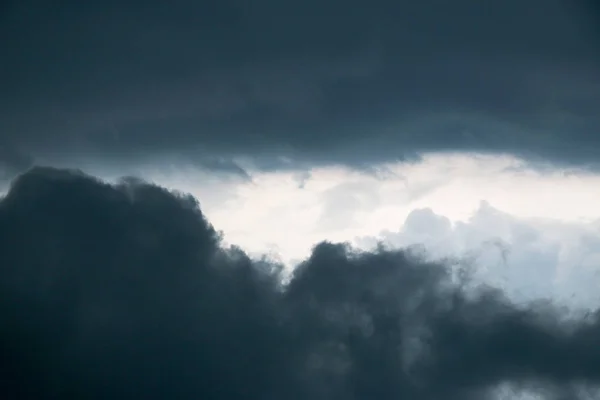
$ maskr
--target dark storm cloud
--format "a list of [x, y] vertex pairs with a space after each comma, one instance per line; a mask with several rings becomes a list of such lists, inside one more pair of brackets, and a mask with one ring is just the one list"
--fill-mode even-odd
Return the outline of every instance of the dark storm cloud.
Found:
[[1, 10], [0, 38], [2, 45], [0, 123], [2, 138], [36, 156], [41, 162], [92, 156], [103, 162], [129, 162], [172, 153], [195, 162], [206, 157], [254, 157], [261, 168], [341, 163], [362, 167], [379, 162], [414, 157], [426, 151], [469, 151], [508, 152], [537, 160], [579, 165], [598, 162], [600, 106], [600, 45], [596, 22], [598, 8], [591, 1], [509, 0], [495, 2], [426, 0], [422, 1], [302, 1], [294, 2], [221, 0], [196, 2], [180, 0], [171, 3], [122, 1], [54, 2], [29, 1], [11, 2]]
[[566, 321], [551, 305], [513, 305], [499, 292], [488, 288], [468, 289], [454, 281], [448, 266], [424, 262], [404, 251], [358, 252], [340, 244], [320, 243], [296, 269], [290, 282], [281, 284], [281, 266], [265, 260], [253, 261], [237, 248], [222, 248], [218, 232], [207, 222], [194, 198], [129, 178], [113, 186], [75, 171], [34, 168], [14, 181], [10, 191], [0, 202], [0, 390], [6, 399], [124, 399], [386, 399], [485, 399], [500, 384], [531, 387], [576, 399], [575, 387], [600, 384], [600, 325], [595, 312], [583, 319]]
[[0, 184], [11, 179], [18, 174], [25, 171], [33, 165], [33, 159], [27, 154], [25, 154], [18, 150], [9, 146], [3, 146], [0, 142]]

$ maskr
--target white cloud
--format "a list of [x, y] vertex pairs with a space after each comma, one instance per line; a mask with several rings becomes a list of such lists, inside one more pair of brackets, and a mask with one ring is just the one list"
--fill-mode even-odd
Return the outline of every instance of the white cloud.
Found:
[[296, 172], [268, 173], [253, 173], [253, 182], [208, 182], [209, 176], [202, 178], [195, 172], [169, 176], [152, 176], [155, 181], [191, 192], [199, 197], [205, 211], [215, 226], [224, 231], [227, 240], [236, 243], [253, 252], [277, 249], [287, 261], [304, 257], [315, 243], [324, 239], [339, 241], [351, 240], [358, 236], [376, 235], [383, 230], [397, 230], [411, 211], [417, 208], [430, 208], [454, 222], [467, 220], [484, 199], [513, 216], [521, 218], [551, 218], [565, 222], [586, 222], [600, 217], [600, 208], [596, 205], [600, 196], [600, 177], [588, 174], [568, 174], [564, 171], [538, 172], [526, 169], [518, 160], [507, 157], [452, 155], [426, 157], [422, 162], [408, 165], [388, 165], [381, 171], [360, 172], [339, 168], [314, 169], [300, 176]]
[[600, 276], [600, 220], [588, 223], [566, 222], [549, 219], [530, 219], [520, 218], [498, 210], [486, 202], [482, 202], [478, 210], [466, 221], [451, 222], [449, 218], [435, 213], [429, 208], [415, 210], [411, 212], [400, 229], [396, 231], [384, 231], [376, 237], [362, 237], [355, 241], [361, 247], [370, 248], [379, 240], [393, 247], [403, 248], [416, 245], [423, 246], [431, 258], [457, 257], [473, 262], [475, 276], [486, 282], [503, 288], [513, 299], [525, 301], [551, 297], [563, 304], [580, 308], [597, 304], [600, 298], [597, 288]]

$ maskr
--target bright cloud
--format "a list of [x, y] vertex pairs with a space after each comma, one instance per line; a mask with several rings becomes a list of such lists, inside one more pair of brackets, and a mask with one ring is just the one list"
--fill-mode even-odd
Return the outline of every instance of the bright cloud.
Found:
[[600, 196], [600, 176], [579, 172], [561, 170], [541, 171], [528, 170], [521, 161], [508, 157], [456, 155], [428, 156], [420, 163], [392, 165], [370, 171], [353, 171], [343, 168], [314, 169], [308, 173], [286, 172], [253, 174], [251, 183], [234, 180], [226, 181], [194, 169], [175, 168], [170, 172], [144, 167], [135, 172], [161, 184], [193, 193], [201, 200], [204, 210], [216, 226], [224, 231], [227, 240], [240, 244], [252, 252], [261, 252], [270, 249], [279, 253], [288, 261], [305, 256], [314, 243], [325, 238], [332, 240], [351, 241], [356, 237], [373, 236], [384, 230], [397, 231], [411, 212], [416, 209], [429, 208], [453, 222], [466, 221], [479, 209], [481, 201], [488, 201], [495, 207], [517, 218], [539, 218], [575, 223], [592, 221], [600, 217], [600, 207], [596, 204]]
[[484, 201], [468, 221], [451, 222], [449, 218], [435, 213], [429, 208], [415, 210], [411, 212], [400, 229], [395, 231], [384, 231], [375, 237], [366, 237], [356, 240], [361, 247], [373, 247], [378, 241], [393, 247], [401, 248], [415, 246], [422, 247], [431, 258], [455, 257], [474, 266], [473, 271], [476, 277], [494, 286], [503, 288], [508, 295], [521, 301], [551, 298], [565, 305], [586, 308], [600, 302], [596, 284], [600, 270], [600, 220], [588, 223], [563, 222], [549, 219], [524, 219], [502, 212]]

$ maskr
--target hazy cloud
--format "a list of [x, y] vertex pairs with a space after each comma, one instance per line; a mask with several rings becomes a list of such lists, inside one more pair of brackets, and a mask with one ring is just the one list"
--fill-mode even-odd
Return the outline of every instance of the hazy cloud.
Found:
[[[75, 398], [98, 399], [130, 398], [295, 399], [381, 399], [416, 398], [483, 399], [503, 384], [538, 390], [550, 399], [577, 398], [577, 387], [593, 387], [600, 382], [599, 322], [595, 312], [585, 318], [565, 321], [558, 309], [537, 303], [513, 304], [499, 290], [483, 287], [468, 290], [455, 279], [450, 266], [426, 261], [404, 250], [356, 251], [343, 244], [321, 243], [297, 266], [289, 283], [282, 285], [279, 265], [266, 259], [252, 260], [237, 248], [222, 248], [219, 235], [204, 217], [195, 199], [129, 177], [114, 186], [75, 171], [36, 167], [14, 181], [9, 193], [0, 202], [0, 348], [1, 392], [8, 398]], [[415, 216], [417, 226], [429, 216]], [[448, 229], [440, 220], [436, 232]]]
[[358, 221], [355, 220], [356, 213], [360, 211], [369, 211], [380, 205], [382, 201], [379, 194], [372, 186], [371, 182], [346, 182], [335, 186], [324, 191], [321, 196], [323, 203], [321, 215], [317, 223], [318, 229], [326, 231], [342, 227], [354, 226]]
[[[152, 0], [142, 7], [131, 1], [62, 2], [51, 6], [38, 0], [15, 2], [2, 9], [0, 39], [3, 49], [0, 130], [2, 137], [43, 162], [82, 157], [107, 163], [135, 163], [174, 153], [204, 163], [205, 167], [240, 172], [234, 165], [239, 157], [250, 159], [265, 169], [341, 163], [363, 168], [375, 163], [414, 158], [422, 152], [463, 151], [506, 153], [568, 165], [596, 165], [599, 156], [600, 62], [598, 32], [593, 23], [597, 7], [586, 1], [535, 0], [529, 1], [508, 0], [492, 4], [467, 1], [319, 1], [312, 0], [281, 5], [271, 0], [244, 2], [233, 0], [198, 2], [178, 0], [166, 6]], [[210, 161], [215, 158], [232, 160], [227, 165]]]

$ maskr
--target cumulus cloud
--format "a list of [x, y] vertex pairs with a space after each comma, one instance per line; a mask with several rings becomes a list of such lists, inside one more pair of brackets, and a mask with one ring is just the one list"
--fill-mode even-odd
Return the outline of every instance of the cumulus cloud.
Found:
[[428, 208], [413, 210], [398, 231], [385, 230], [378, 236], [357, 238], [356, 245], [365, 248], [372, 248], [381, 242], [393, 248], [411, 248], [425, 252], [429, 259], [452, 259], [470, 263], [474, 266], [473, 272], [478, 281], [500, 287], [514, 301], [530, 301], [542, 298], [550, 298], [566, 306], [582, 309], [592, 307], [600, 301], [595, 284], [599, 278], [600, 268], [600, 225], [598, 221], [582, 222], [564, 222], [548, 219], [519, 218], [496, 209], [486, 202], [482, 202], [480, 206], [468, 220], [454, 222]]
[[509, 153], [538, 161], [580, 166], [597, 165], [600, 89], [598, 35], [590, 17], [598, 9], [586, 0], [567, 2], [559, 0], [507, 0], [492, 4], [467, 1], [430, 0], [417, 2], [383, 0], [323, 1], [310, 0], [281, 6], [271, 0], [202, 2], [176, 0], [167, 7], [154, 0], [141, 7], [133, 1], [90, 1], [84, 7], [72, 0], [50, 6], [39, 0], [15, 2], [2, 13], [1, 43], [3, 48], [0, 132], [37, 158], [54, 162], [79, 156], [108, 164], [142, 162], [173, 153], [208, 167], [242, 174], [237, 158], [249, 158], [256, 166], [266, 169], [322, 164], [343, 164], [364, 168], [376, 163], [417, 158], [420, 153], [454, 151]]
[[[0, 203], [0, 389], [6, 398], [75, 398], [98, 399], [130, 398], [295, 399], [347, 399], [448, 398], [458, 400], [492, 398], [499, 387], [537, 389], [550, 399], [577, 398], [579, 388], [591, 388], [600, 383], [599, 323], [594, 310], [585, 319], [565, 320], [551, 304], [527, 303], [515, 305], [500, 290], [483, 286], [468, 289], [445, 263], [430, 262], [406, 250], [359, 251], [343, 244], [320, 242], [284, 281], [281, 266], [267, 258], [250, 259], [241, 249], [223, 246], [218, 231], [206, 220], [196, 199], [131, 177], [112, 185], [79, 172], [37, 167], [18, 177]], [[444, 221], [438, 221], [437, 231], [448, 230]]]

